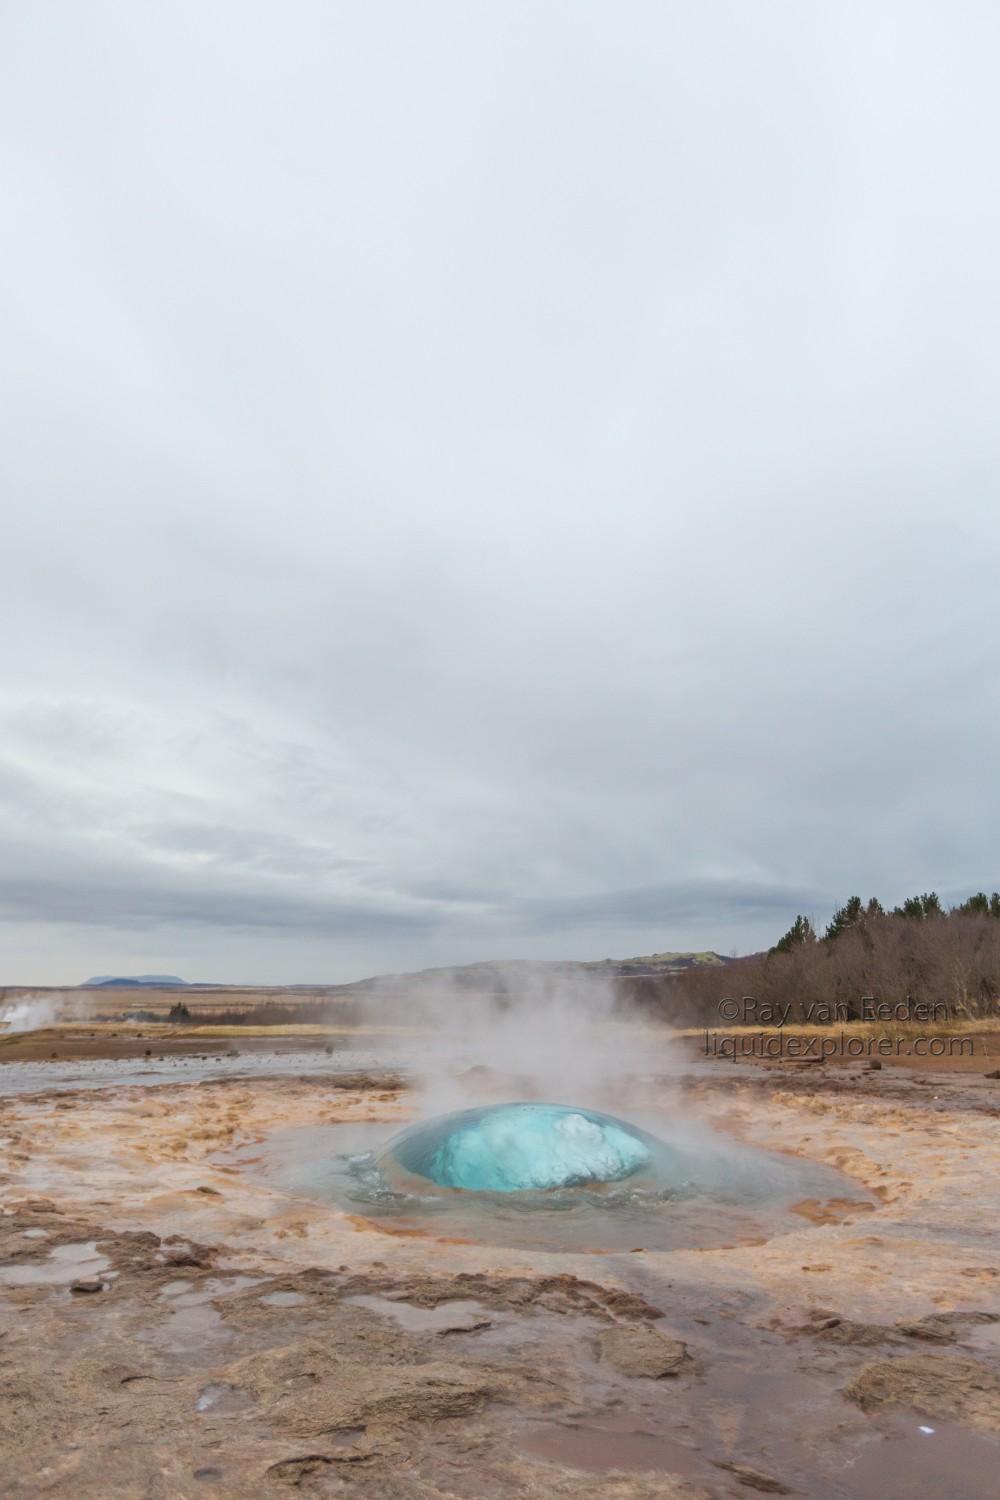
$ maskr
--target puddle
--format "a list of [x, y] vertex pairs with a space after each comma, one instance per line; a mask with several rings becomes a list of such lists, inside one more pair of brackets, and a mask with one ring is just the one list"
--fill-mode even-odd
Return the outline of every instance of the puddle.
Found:
[[589, 1472], [620, 1470], [630, 1472], [655, 1471], [705, 1479], [708, 1467], [703, 1457], [684, 1443], [633, 1425], [628, 1418], [607, 1418], [597, 1425], [575, 1423], [533, 1422], [518, 1442], [522, 1451], [534, 1457]]
[[414, 1333], [441, 1333], [471, 1331], [489, 1327], [494, 1320], [490, 1311], [474, 1300], [456, 1300], [431, 1307], [424, 1307], [376, 1295], [356, 1295], [345, 1300], [389, 1317], [405, 1330]]
[[225, 1383], [213, 1383], [205, 1386], [196, 1400], [195, 1408], [198, 1413], [210, 1413], [214, 1415], [229, 1415], [245, 1410], [254, 1404], [252, 1396], [244, 1390]]
[[259, 1284], [261, 1278], [238, 1275], [226, 1278], [209, 1278], [196, 1287], [190, 1282], [181, 1280], [168, 1283], [160, 1289], [160, 1296], [171, 1302], [172, 1309], [180, 1309], [204, 1306], [216, 1298], [225, 1296]]
[[990, 1324], [972, 1325], [960, 1331], [957, 1342], [971, 1346], [978, 1352], [986, 1354], [992, 1353], [996, 1354], [1000, 1353], [1000, 1322]]
[[232, 1338], [231, 1331], [225, 1327], [218, 1312], [210, 1306], [194, 1305], [175, 1310], [165, 1323], [140, 1331], [137, 1336], [139, 1340], [170, 1353], [190, 1358], [209, 1352]]
[[828, 1452], [819, 1457], [798, 1445], [766, 1444], [771, 1452], [765, 1458], [753, 1433], [746, 1431], [743, 1440], [706, 1429], [709, 1453], [656, 1429], [674, 1425], [674, 1417], [645, 1413], [609, 1414], [588, 1421], [532, 1422], [517, 1434], [517, 1446], [527, 1456], [587, 1472], [662, 1472], [716, 1484], [723, 1482], [728, 1464], [740, 1464], [815, 1500], [919, 1500], [996, 1500], [1000, 1438], [914, 1415], [901, 1418], [887, 1436], [864, 1436], [839, 1443], [835, 1457]]
[[995, 1500], [998, 1491], [997, 1472], [1000, 1461], [1000, 1439], [954, 1425], [936, 1423], [932, 1418], [911, 1418], [889, 1437], [868, 1444], [853, 1461], [846, 1463], [841, 1475], [850, 1496], [860, 1499], [878, 1495], [879, 1500], [951, 1500]]
[[40, 1228], [33, 1228], [23, 1232], [23, 1237], [27, 1239], [43, 1239], [49, 1237], [49, 1232]]
[[96, 1277], [109, 1270], [110, 1260], [97, 1252], [95, 1241], [59, 1245], [53, 1248], [46, 1261], [0, 1266], [0, 1284], [11, 1287], [67, 1285], [75, 1280]]
[[329, 1435], [329, 1441], [334, 1448], [342, 1448], [352, 1446], [365, 1436], [367, 1429], [363, 1426], [352, 1428], [344, 1428], [336, 1430]]
[[219, 1313], [211, 1304], [212, 1300], [259, 1284], [259, 1278], [234, 1276], [224, 1279], [211, 1277], [196, 1288], [190, 1283], [182, 1281], [168, 1283], [161, 1289], [160, 1296], [167, 1303], [170, 1315], [167, 1320], [140, 1332], [137, 1337], [142, 1341], [166, 1352], [196, 1361], [201, 1355], [212, 1359], [218, 1347], [232, 1340], [232, 1331], [226, 1327]]
[[28, 1061], [8, 1061], [0, 1063], [0, 1097], [14, 1097], [52, 1091], [156, 1086], [196, 1083], [222, 1078], [275, 1078], [289, 1075], [323, 1077], [341, 1073], [398, 1071], [408, 1060], [402, 1051], [391, 1055], [366, 1048], [339, 1047], [333, 1057], [316, 1048], [290, 1047], [286, 1050], [246, 1051], [234, 1060], [220, 1055], [178, 1054], [159, 1059], [133, 1058], [87, 1058]]

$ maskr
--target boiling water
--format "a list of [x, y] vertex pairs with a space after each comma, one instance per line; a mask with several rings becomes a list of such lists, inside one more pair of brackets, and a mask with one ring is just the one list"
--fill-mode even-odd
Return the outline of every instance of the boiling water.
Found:
[[457, 1112], [420, 1123], [393, 1139], [379, 1157], [377, 1166], [388, 1181], [419, 1178], [418, 1189], [429, 1182], [445, 1188], [492, 1193], [539, 1191], [621, 1181], [659, 1165], [661, 1172], [677, 1172], [679, 1163], [664, 1160], [670, 1149], [647, 1133], [605, 1114], [566, 1106], [534, 1103], [511, 1103]]
[[386, 1232], [490, 1243], [543, 1251], [603, 1251], [705, 1247], [757, 1241], [806, 1226], [797, 1205], [835, 1200], [842, 1212], [865, 1212], [873, 1203], [863, 1189], [835, 1170], [809, 1160], [747, 1148], [704, 1129], [696, 1135], [666, 1124], [658, 1135], [611, 1116], [569, 1106], [518, 1103], [436, 1117], [390, 1137], [385, 1126], [333, 1125], [275, 1132], [268, 1140], [236, 1155], [246, 1169], [288, 1189], [322, 1199]]

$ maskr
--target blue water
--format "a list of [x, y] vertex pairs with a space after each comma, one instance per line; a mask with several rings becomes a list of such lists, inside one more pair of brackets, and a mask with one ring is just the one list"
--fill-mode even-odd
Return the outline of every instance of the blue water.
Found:
[[669, 1149], [642, 1131], [608, 1115], [589, 1110], [553, 1104], [511, 1103], [453, 1113], [418, 1125], [391, 1141], [379, 1161], [380, 1168], [395, 1162], [414, 1175], [446, 1188], [495, 1193], [509, 1193], [619, 1182], [634, 1175]]
[[426, 1120], [395, 1134], [376, 1122], [290, 1128], [243, 1147], [227, 1158], [289, 1190], [325, 1200], [375, 1229], [507, 1245], [547, 1252], [669, 1249], [756, 1242], [804, 1225], [792, 1206], [801, 1199], [855, 1198], [861, 1212], [872, 1202], [859, 1186], [822, 1163], [756, 1150], [700, 1127], [696, 1132], [664, 1117], [665, 1140], [629, 1122], [583, 1107], [519, 1102], [467, 1110]]

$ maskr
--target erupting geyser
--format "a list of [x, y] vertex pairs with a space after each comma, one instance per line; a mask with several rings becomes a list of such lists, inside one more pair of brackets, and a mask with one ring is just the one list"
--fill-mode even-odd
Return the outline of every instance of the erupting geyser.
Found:
[[377, 1162], [385, 1178], [398, 1180], [401, 1173], [451, 1189], [492, 1193], [514, 1193], [616, 1183], [635, 1176], [671, 1154], [669, 1147], [636, 1127], [599, 1112], [555, 1104], [510, 1103], [456, 1112], [412, 1127], [391, 1141]]

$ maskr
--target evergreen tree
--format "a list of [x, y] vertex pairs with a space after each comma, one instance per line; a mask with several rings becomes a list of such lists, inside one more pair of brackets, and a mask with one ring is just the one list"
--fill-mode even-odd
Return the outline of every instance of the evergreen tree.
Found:
[[990, 915], [990, 899], [985, 892], [978, 892], [959, 905], [955, 910], [962, 915]]
[[932, 892], [908, 898], [898, 907], [894, 908], [892, 912], [893, 916], [915, 921], [922, 921], [935, 917], [944, 915], [943, 909], [936, 892]]
[[835, 940], [845, 932], [859, 927], [863, 924], [864, 910], [860, 896], [852, 896], [843, 907], [836, 910], [824, 936], [827, 943]]
[[781, 953], [789, 953], [799, 947], [816, 942], [816, 933], [809, 919], [801, 915], [797, 915], [795, 920], [790, 928], [769, 951], [770, 954]]

